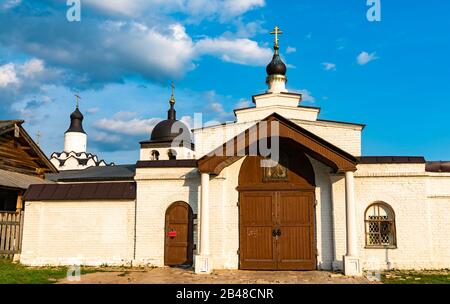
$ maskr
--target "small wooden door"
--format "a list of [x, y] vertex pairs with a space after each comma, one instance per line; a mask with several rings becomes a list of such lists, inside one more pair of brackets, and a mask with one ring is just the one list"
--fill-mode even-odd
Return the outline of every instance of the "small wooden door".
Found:
[[241, 193], [240, 198], [240, 268], [248, 270], [316, 270], [316, 257], [314, 247], [314, 191], [250, 191]]
[[166, 221], [165, 228], [165, 265], [170, 266], [193, 265], [193, 212], [191, 208], [187, 203], [181, 202], [175, 202], [167, 210], [165, 220]]

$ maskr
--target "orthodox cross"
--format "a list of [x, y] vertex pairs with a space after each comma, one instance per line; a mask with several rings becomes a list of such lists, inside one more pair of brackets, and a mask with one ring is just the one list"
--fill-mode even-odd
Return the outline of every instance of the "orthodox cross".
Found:
[[78, 109], [79, 105], [79, 100], [82, 98], [78, 95], [80, 94], [75, 94], [76, 100], [76, 106]]
[[42, 138], [42, 133], [38, 130], [36, 134], [36, 140], [37, 138], [36, 142], [38, 146], [39, 144], [41, 136]]
[[278, 44], [279, 40], [278, 35], [284, 34], [283, 33], [277, 25], [274, 29], [275, 30], [270, 33], [270, 34], [275, 35], [275, 42], [274, 46], [278, 48], [279, 45]]
[[170, 103], [173, 104], [175, 103], [174, 93], [175, 87], [174, 83], [172, 81], [171, 85], [172, 91], [171, 100], [170, 98]]

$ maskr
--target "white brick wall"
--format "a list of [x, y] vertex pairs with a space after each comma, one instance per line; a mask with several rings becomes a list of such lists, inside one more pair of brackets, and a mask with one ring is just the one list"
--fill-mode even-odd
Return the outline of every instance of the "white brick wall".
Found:
[[[309, 131], [321, 137], [332, 144], [353, 155], [357, 156], [361, 156], [361, 134], [362, 128], [361, 126], [319, 121], [294, 120], [292, 121]], [[255, 125], [258, 121], [252, 121], [254, 122], [235, 123], [194, 130], [194, 135], [196, 147], [196, 156], [198, 159], [202, 157], [246, 130]]]
[[331, 169], [314, 159], [309, 158], [313, 167], [315, 173], [316, 191], [316, 200], [317, 204], [315, 209], [316, 211], [315, 218], [316, 220], [315, 225], [316, 245], [318, 253], [317, 260], [319, 269], [331, 269], [333, 260], [333, 250], [334, 246], [333, 237], [333, 220], [331, 192], [331, 184], [329, 174]]
[[[26, 264], [35, 265], [72, 263], [70, 259], [80, 257], [83, 264], [119, 264], [133, 262], [139, 264], [164, 265], [165, 212], [172, 202], [186, 201], [197, 215], [200, 198], [200, 176], [195, 168], [138, 168], [136, 174], [137, 190], [136, 217], [134, 202], [33, 202], [26, 205], [23, 246], [21, 261]], [[366, 269], [399, 268], [450, 268], [450, 239], [448, 235], [450, 223], [450, 173], [426, 173], [424, 164], [370, 165], [359, 165], [355, 177], [355, 196], [357, 204], [357, 235], [362, 267]], [[330, 168], [311, 158], [316, 178], [316, 234], [319, 269], [342, 268], [342, 256], [346, 254], [345, 181], [343, 175], [330, 173]], [[209, 230], [212, 261], [214, 269], [238, 269], [239, 225], [238, 202], [238, 178], [243, 158], [223, 170], [220, 176], [213, 178], [210, 183], [210, 226], [205, 228]], [[382, 201], [392, 206], [396, 215], [397, 249], [365, 249], [364, 214], [367, 207], [375, 201]], [[323, 121], [293, 120], [299, 125], [353, 155], [361, 156], [361, 126]], [[251, 116], [246, 109], [244, 123], [213, 127], [195, 131], [196, 157], [199, 158], [254, 125], [258, 121], [247, 121]], [[194, 243], [198, 243], [197, 235], [199, 227], [195, 226]], [[144, 158], [148, 157], [149, 151], [143, 150]]]
[[[196, 169], [188, 168], [144, 168], [136, 170], [137, 194], [136, 229], [136, 257], [135, 264], [162, 266], [164, 265], [165, 215], [167, 209], [173, 202], [182, 201], [188, 203], [193, 210], [194, 214], [198, 214], [199, 190], [200, 180]], [[194, 241], [197, 245], [197, 232], [195, 232]], [[194, 227], [195, 230], [199, 227]]]
[[[149, 169], [137, 169], [136, 243], [134, 243], [135, 233], [135, 201], [39, 202], [26, 202], [23, 244], [21, 262], [30, 265], [57, 265], [79, 263], [90, 265], [108, 264], [112, 265], [133, 264], [164, 265], [165, 212], [172, 202], [185, 201], [198, 213], [200, 179], [196, 168], [153, 168]], [[450, 175], [420, 172], [422, 165], [359, 165], [355, 178], [355, 196], [357, 204], [357, 235], [362, 268], [370, 270], [393, 268], [403, 269], [424, 268], [450, 268], [450, 239], [448, 235], [450, 223], [450, 195], [448, 191]], [[330, 173], [330, 168], [310, 158], [315, 172], [316, 184], [316, 235], [319, 269], [342, 268], [342, 257], [346, 252], [345, 183], [344, 176]], [[210, 222], [209, 231], [212, 262], [215, 269], [237, 269], [239, 241], [238, 193], [236, 189], [243, 158], [223, 170], [220, 176], [213, 178], [210, 183]], [[386, 202], [394, 209], [396, 217], [397, 249], [365, 249], [364, 212], [369, 205], [377, 201]], [[198, 244], [198, 227], [195, 227], [194, 243]]]
[[90, 265], [99, 265], [103, 264], [114, 265], [125, 265], [132, 262], [134, 246], [134, 201], [91, 201], [87, 202], [71, 201], [45, 201], [41, 202], [26, 202], [21, 260], [23, 264], [36, 266], [49, 265], [71, 265], [75, 264]]
[[[358, 229], [358, 237], [363, 269], [385, 269], [389, 268], [404, 269], [419, 269], [448, 268], [450, 264], [450, 240], [447, 236], [450, 222], [450, 194], [446, 197], [430, 198], [435, 196], [429, 190], [442, 192], [447, 187], [430, 187], [429, 174], [424, 172], [418, 172], [417, 167], [423, 165], [403, 165], [403, 169], [396, 165], [385, 165], [371, 166], [363, 165], [356, 175], [356, 190]], [[369, 205], [377, 201], [383, 201], [390, 205], [394, 210], [396, 217], [397, 249], [365, 249], [364, 220], [364, 212]], [[450, 183], [450, 177], [440, 177], [440, 186]]]

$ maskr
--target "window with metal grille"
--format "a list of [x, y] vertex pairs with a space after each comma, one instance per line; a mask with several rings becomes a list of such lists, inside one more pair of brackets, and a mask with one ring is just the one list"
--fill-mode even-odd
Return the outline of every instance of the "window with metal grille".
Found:
[[393, 209], [387, 204], [383, 202], [376, 202], [368, 207], [365, 213], [365, 223], [366, 245], [367, 248], [396, 248], [396, 238], [395, 215]]

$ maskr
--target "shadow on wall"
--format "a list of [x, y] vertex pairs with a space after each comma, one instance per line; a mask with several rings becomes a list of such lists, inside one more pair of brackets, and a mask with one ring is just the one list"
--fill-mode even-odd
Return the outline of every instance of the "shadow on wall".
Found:
[[200, 178], [199, 173], [194, 169], [184, 176], [184, 182], [183, 186], [188, 187], [189, 193], [188, 203], [191, 207], [194, 213], [193, 227], [194, 235], [193, 239], [194, 245], [194, 250], [193, 255], [197, 254], [198, 246], [199, 246], [198, 225], [199, 204]]

